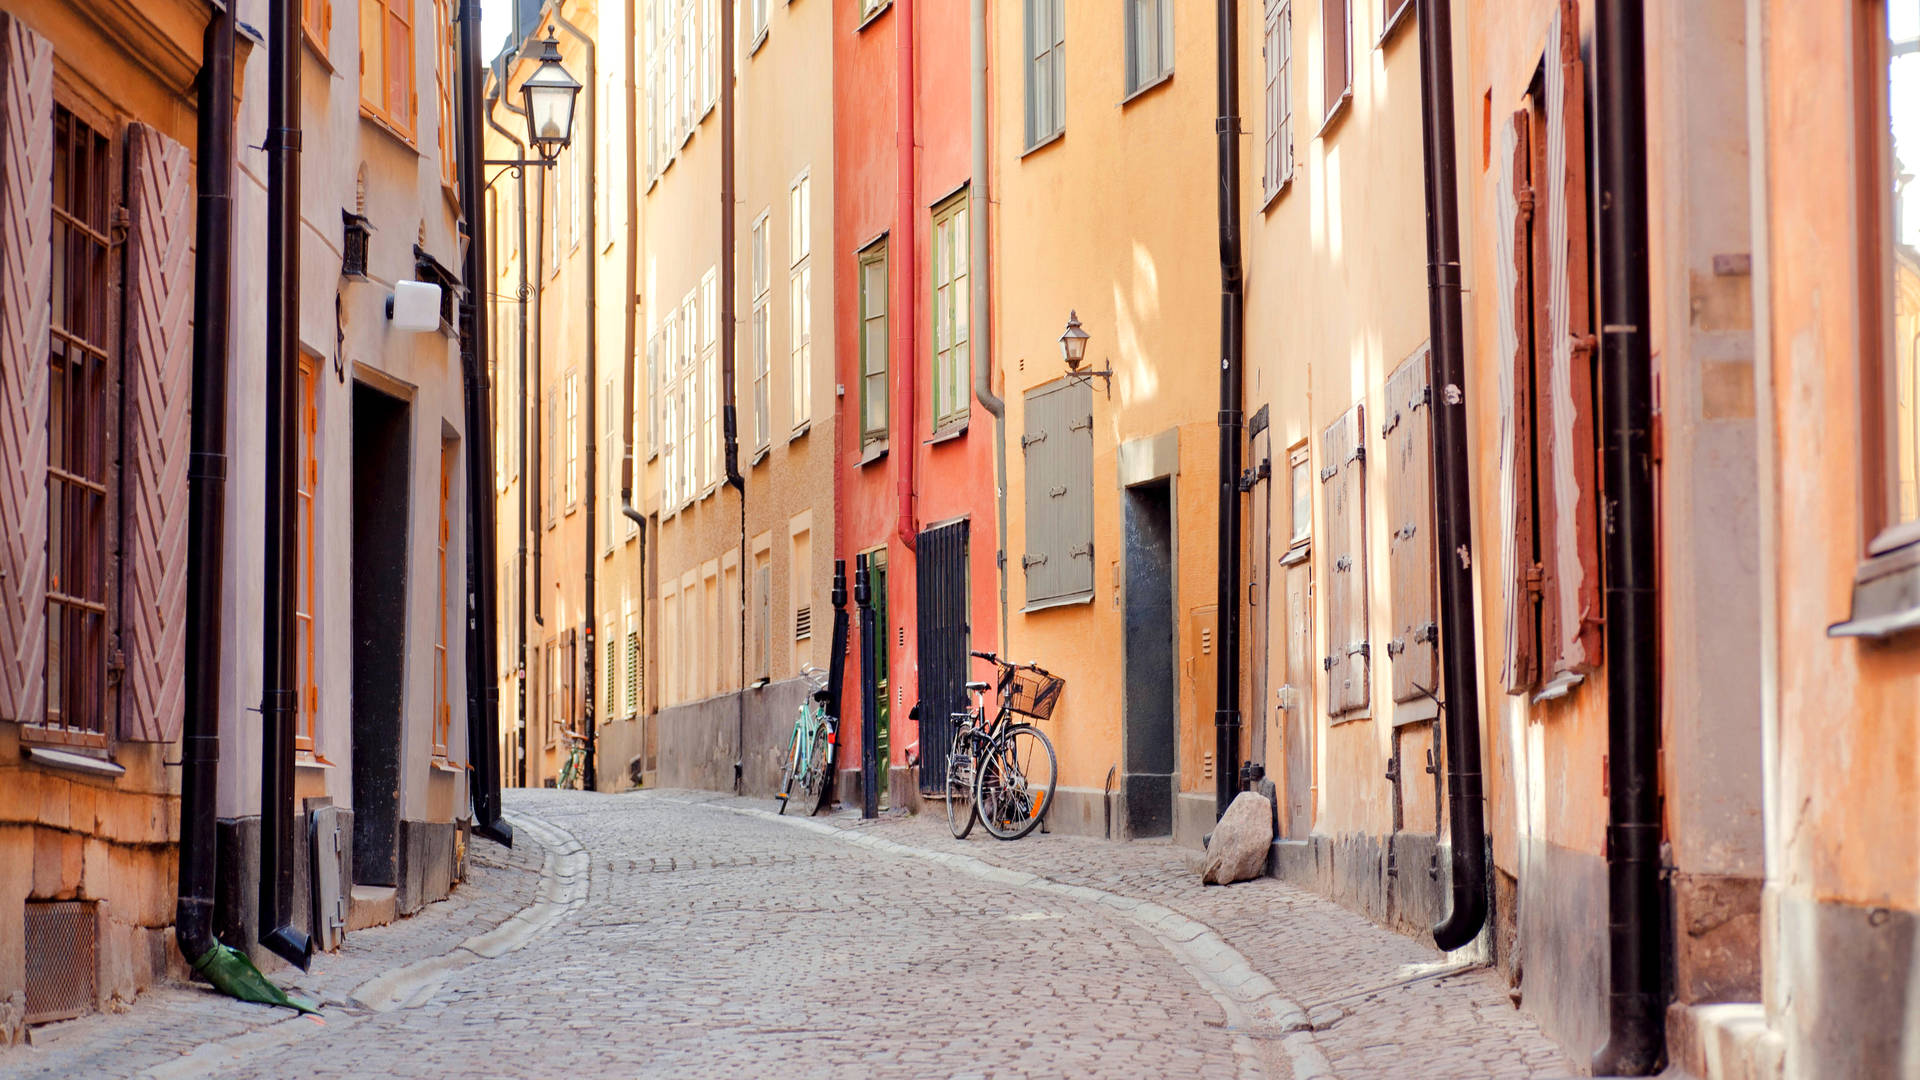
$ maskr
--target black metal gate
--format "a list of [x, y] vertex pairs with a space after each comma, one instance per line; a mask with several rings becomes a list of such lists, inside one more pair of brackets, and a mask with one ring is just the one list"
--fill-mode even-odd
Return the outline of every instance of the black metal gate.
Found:
[[922, 531], [916, 543], [918, 620], [920, 789], [923, 794], [944, 794], [946, 782], [946, 758], [955, 735], [952, 714], [967, 709], [966, 685], [970, 663], [968, 523], [964, 520]]

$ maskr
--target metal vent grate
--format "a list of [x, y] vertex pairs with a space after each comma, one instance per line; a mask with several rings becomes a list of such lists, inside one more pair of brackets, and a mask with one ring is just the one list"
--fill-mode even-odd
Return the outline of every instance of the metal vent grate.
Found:
[[796, 640], [807, 639], [811, 637], [811, 611], [810, 606], [802, 606], [795, 612], [795, 630], [794, 635]]
[[95, 1011], [97, 1003], [97, 949], [98, 921], [95, 903], [80, 901], [45, 901], [25, 903], [25, 972], [26, 1022], [32, 1024], [72, 1018]]

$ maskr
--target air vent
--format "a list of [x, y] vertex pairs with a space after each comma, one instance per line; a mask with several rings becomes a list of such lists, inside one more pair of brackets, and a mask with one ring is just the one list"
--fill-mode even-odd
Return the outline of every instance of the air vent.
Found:
[[1211, 654], [1212, 648], [1212, 629], [1204, 626], [1201, 630], [1201, 640], [1200, 645], [1202, 654]]
[[794, 632], [795, 640], [809, 639], [811, 635], [811, 611], [810, 606], [802, 606], [795, 611], [795, 627]]
[[25, 906], [25, 1022], [32, 1024], [68, 1019], [92, 1012], [97, 1008], [97, 957], [98, 917], [95, 903], [79, 901], [27, 902]]
[[342, 253], [342, 276], [353, 280], [368, 280], [368, 275], [371, 226], [368, 217], [343, 210], [344, 235]]
[[898, 647], [904, 648], [905, 641], [904, 626], [898, 628]]

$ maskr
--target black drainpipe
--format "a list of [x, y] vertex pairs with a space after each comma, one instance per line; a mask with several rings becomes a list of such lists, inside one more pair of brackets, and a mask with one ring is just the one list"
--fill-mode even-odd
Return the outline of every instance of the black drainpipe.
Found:
[[1647, 192], [1643, 6], [1636, 0], [1617, 0], [1597, 6], [1599, 239], [1602, 318], [1600, 377], [1604, 433], [1606, 617], [1610, 771], [1607, 857], [1610, 889], [1610, 1025], [1608, 1042], [1592, 1057], [1596, 1075], [1649, 1075], [1660, 1070], [1665, 1055], [1658, 787], [1659, 720], [1658, 611], [1651, 429]]
[[599, 391], [597, 357], [597, 292], [599, 253], [597, 238], [597, 176], [595, 160], [597, 81], [596, 48], [593, 39], [561, 15], [557, 3], [552, 11], [555, 24], [583, 45], [585, 52], [585, 113], [587, 140], [576, 139], [571, 152], [582, 155], [574, 167], [587, 170], [586, 207], [582, 213], [586, 220], [586, 336], [585, 467], [582, 490], [585, 526], [583, 615], [587, 645], [582, 699], [587, 747], [582, 773], [584, 790], [597, 790], [597, 763], [596, 664], [599, 645], [596, 575], [597, 553], [597, 411]]
[[1487, 918], [1487, 858], [1481, 766], [1477, 657], [1472, 568], [1472, 511], [1462, 319], [1450, 0], [1422, 0], [1418, 13], [1422, 85], [1422, 122], [1429, 285], [1429, 315], [1434, 387], [1432, 437], [1436, 550], [1439, 554], [1440, 635], [1445, 693], [1445, 737], [1451, 855], [1452, 907], [1446, 918], [1432, 928], [1437, 947], [1451, 952], [1478, 936]]
[[[634, 505], [634, 457], [633, 430], [636, 404], [637, 324], [641, 309], [639, 291], [639, 172], [637, 159], [626, 167], [626, 274], [624, 302], [629, 315], [624, 320], [624, 378], [622, 417], [621, 514], [636, 525], [640, 544], [639, 561], [641, 649], [639, 662], [645, 665], [648, 591], [646, 518]], [[626, 84], [625, 134], [627, 147], [639, 146], [637, 86], [635, 80], [637, 35], [628, 32], [624, 37]], [[644, 715], [645, 679], [642, 680], [642, 701], [636, 703], [636, 713]], [[644, 733], [640, 741], [644, 769]]]
[[469, 584], [467, 647], [469, 784], [475, 833], [511, 847], [512, 827], [501, 819], [501, 780], [498, 735], [496, 544], [492, 398], [488, 368], [488, 322], [479, 315], [489, 291], [489, 258], [480, 162], [483, 156], [481, 109], [484, 67], [479, 56], [480, 0], [463, 0], [459, 18], [460, 131], [458, 164], [462, 209], [461, 227], [466, 234], [465, 293], [461, 304], [463, 380], [468, 392], [465, 413], [468, 478]]
[[[528, 333], [536, 357], [543, 357], [545, 268], [544, 254], [547, 238], [545, 209], [548, 169], [543, 167], [538, 170], [534, 213], [535, 227], [530, 248], [523, 245], [522, 259], [531, 258], [533, 265], [533, 281], [530, 298], [533, 306], [531, 329]], [[532, 528], [532, 613], [535, 624], [545, 629], [542, 605], [544, 582], [542, 571], [542, 544], [547, 525], [547, 500], [553, 497], [544, 488], [542, 468], [549, 467], [550, 456], [542, 450], [537, 454], [540, 467], [533, 469], [531, 475], [523, 474], [523, 482], [530, 482], [534, 509]], [[534, 386], [536, 396], [531, 402], [531, 445], [543, 448], [545, 396]], [[524, 118], [526, 110], [507, 103], [508, 111]], [[544, 373], [544, 364], [535, 360], [535, 377]]]
[[[519, 308], [518, 330], [519, 446], [518, 522], [516, 632], [517, 653], [516, 754], [514, 765], [517, 786], [526, 786], [527, 686], [528, 679], [526, 613], [528, 586], [527, 558], [529, 461], [527, 414], [531, 407], [528, 395], [528, 303], [526, 201], [525, 164], [514, 169], [516, 188], [516, 213], [519, 243], [517, 300]], [[489, 96], [486, 111], [486, 123], [516, 147], [516, 157], [525, 160], [525, 147], [511, 130], [498, 123], [492, 112], [506, 81], [504, 65], [495, 74], [495, 89]]]
[[220, 745], [219, 694], [222, 659], [227, 414], [231, 300], [234, 56], [235, 24], [227, 9], [216, 7], [204, 35], [204, 62], [198, 87], [197, 216], [194, 333], [194, 383], [190, 430], [186, 701], [183, 747], [176, 939], [182, 956], [198, 969], [217, 946], [211, 928], [216, 882], [217, 777]]
[[836, 736], [829, 750], [828, 781], [823, 784], [818, 803], [812, 810], [816, 813], [831, 805], [839, 776], [839, 758], [840, 732], [844, 731], [842, 698], [849, 627], [849, 618], [846, 608], [848, 594], [845, 559], [836, 559], [830, 596], [834, 611], [825, 708], [834, 718]]
[[[736, 240], [736, 106], [733, 38], [736, 32], [733, 3], [720, 3], [720, 81], [719, 106], [721, 139], [720, 290], [722, 429], [725, 482], [738, 492], [738, 547], [742, 569], [740, 580], [744, 591], [750, 564], [747, 549], [746, 493], [738, 456], [736, 321], [737, 266], [734, 256]], [[735, 777], [736, 792], [740, 791], [744, 780], [747, 646], [747, 619], [737, 620], [739, 677], [740, 692], [735, 694], [737, 721]]]
[[868, 556], [860, 553], [856, 558], [854, 598], [859, 611], [861, 646], [861, 736], [862, 818], [869, 819], [877, 817], [877, 716], [878, 712], [877, 677], [874, 661], [876, 615], [872, 605]]
[[1219, 432], [1218, 577], [1217, 605], [1219, 624], [1216, 691], [1216, 817], [1223, 815], [1236, 795], [1241, 721], [1238, 697], [1240, 677], [1239, 634], [1239, 588], [1241, 575], [1239, 474], [1241, 469], [1243, 309], [1239, 187], [1240, 175], [1237, 45], [1238, 0], [1217, 0], [1217, 90], [1218, 222], [1221, 281], [1221, 344]]
[[265, 513], [262, 624], [262, 773], [260, 799], [259, 941], [270, 950], [305, 971], [310, 961], [312, 941], [291, 924], [295, 842], [294, 745], [296, 719], [294, 601], [296, 573], [297, 391], [300, 227], [300, 99], [301, 33], [297, 11], [291, 0], [271, 4], [267, 134], [268, 174], [267, 244]]

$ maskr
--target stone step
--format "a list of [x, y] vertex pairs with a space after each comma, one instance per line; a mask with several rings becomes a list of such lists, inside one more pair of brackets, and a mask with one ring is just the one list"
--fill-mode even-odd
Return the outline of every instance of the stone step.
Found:
[[1783, 1043], [1768, 1025], [1763, 1005], [1756, 1003], [1723, 1003], [1700, 1005], [1674, 1004], [1668, 1011], [1668, 1052], [1672, 1067], [1667, 1075], [1702, 1080], [1780, 1080], [1783, 1076]]
[[388, 925], [395, 921], [398, 915], [396, 889], [388, 886], [370, 886], [356, 885], [351, 888], [348, 915], [348, 928], [349, 932], [376, 926]]

